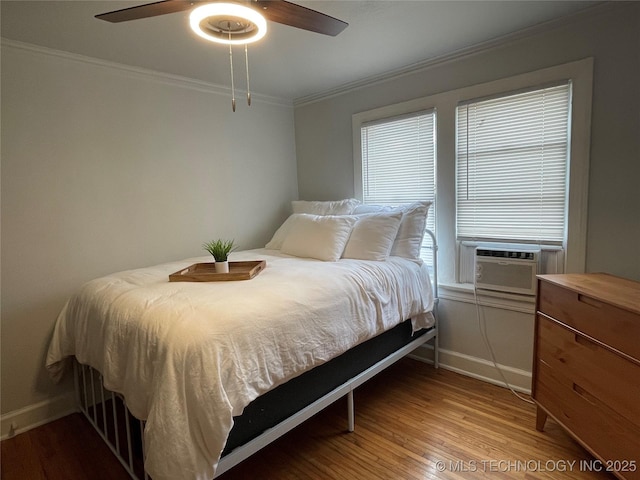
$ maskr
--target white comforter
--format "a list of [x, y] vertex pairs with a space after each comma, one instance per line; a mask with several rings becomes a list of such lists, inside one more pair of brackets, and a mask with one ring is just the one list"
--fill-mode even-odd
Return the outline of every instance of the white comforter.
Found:
[[267, 268], [252, 280], [224, 282], [168, 282], [168, 275], [194, 263], [210, 261], [210, 257], [194, 258], [153, 267], [121, 272], [88, 282], [65, 306], [58, 319], [46, 361], [47, 368], [54, 378], [61, 377], [67, 357], [75, 355], [80, 362], [91, 366], [102, 372], [106, 389], [123, 394], [132, 414], [146, 421], [146, 469], [155, 480], [211, 479], [235, 417], [259, 395], [315, 366], [323, 363], [408, 318], [413, 318], [414, 331], [432, 325], [433, 300], [427, 268], [396, 256], [385, 262], [346, 260], [327, 262], [291, 257], [272, 250], [261, 249], [234, 253], [231, 261], [266, 259]]

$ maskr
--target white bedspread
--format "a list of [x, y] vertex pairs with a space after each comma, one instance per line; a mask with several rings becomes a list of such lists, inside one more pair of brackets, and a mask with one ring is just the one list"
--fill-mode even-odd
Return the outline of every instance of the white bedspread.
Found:
[[91, 366], [102, 372], [106, 389], [123, 394], [132, 414], [146, 421], [146, 469], [155, 480], [211, 479], [235, 417], [241, 414], [245, 406], [261, 394], [315, 366], [323, 363], [408, 318], [413, 318], [414, 331], [432, 325], [433, 298], [427, 268], [405, 259], [394, 257], [385, 262], [350, 260], [327, 262], [291, 257], [272, 250], [259, 249], [233, 253], [231, 261], [266, 259], [267, 268], [252, 280], [224, 282], [168, 282], [168, 275], [194, 263], [211, 261], [211, 257], [199, 257], [152, 267], [116, 273], [87, 283], [68, 302], [59, 316], [46, 360], [47, 369], [54, 378], [61, 377], [67, 357], [75, 355], [80, 362]]

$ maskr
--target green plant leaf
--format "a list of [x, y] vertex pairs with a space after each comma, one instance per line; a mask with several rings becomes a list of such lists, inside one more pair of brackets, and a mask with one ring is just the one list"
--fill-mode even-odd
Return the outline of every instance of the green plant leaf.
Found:
[[207, 242], [203, 244], [203, 248], [211, 254], [217, 262], [223, 262], [228, 260], [228, 256], [235, 248], [235, 244], [234, 240], [225, 240], [220, 239]]

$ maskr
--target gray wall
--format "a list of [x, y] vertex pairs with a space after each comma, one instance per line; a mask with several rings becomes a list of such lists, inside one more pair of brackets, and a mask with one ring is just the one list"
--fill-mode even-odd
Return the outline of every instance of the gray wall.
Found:
[[[54, 386], [44, 371], [44, 355], [57, 316], [67, 298], [85, 281], [112, 272], [205, 254], [200, 244], [217, 237], [235, 238], [243, 248], [264, 246], [288, 211], [291, 200], [297, 198], [297, 187], [292, 104], [281, 101], [267, 102], [256, 95], [250, 109], [242, 105], [232, 114], [229, 94], [212, 88], [33, 48], [3, 41], [2, 54], [2, 270], [2, 413], [33, 408], [69, 391], [71, 385]], [[37, 420], [37, 411], [34, 419], [17, 417], [16, 424]]]
[[[640, 2], [617, 2], [602, 6], [558, 24], [544, 27], [483, 49], [433, 64], [418, 71], [364, 86], [310, 103], [297, 102], [295, 109], [296, 144], [298, 163], [298, 186], [301, 199], [335, 199], [353, 196], [352, 115], [363, 111], [482, 83], [590, 57], [594, 58], [590, 171], [588, 201], [586, 270], [607, 272], [640, 281]], [[530, 385], [533, 340], [534, 307], [532, 302], [495, 298], [484, 299], [486, 305], [476, 310], [472, 292], [461, 288], [441, 289], [442, 301], [439, 306], [441, 359], [444, 367], [501, 384], [501, 378], [494, 367], [487, 346], [482, 342], [479, 325], [484, 322], [496, 358], [511, 383], [525, 391]], [[428, 357], [432, 354], [424, 349], [419, 355]]]

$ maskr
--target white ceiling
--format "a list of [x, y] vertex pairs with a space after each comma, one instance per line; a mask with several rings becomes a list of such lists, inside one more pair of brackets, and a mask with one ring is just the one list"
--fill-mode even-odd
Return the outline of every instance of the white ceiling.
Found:
[[[350, 27], [334, 38], [270, 22], [266, 38], [249, 47], [251, 87], [254, 92], [286, 99], [295, 99], [331, 90], [347, 84], [396, 70], [506, 35], [528, 27], [569, 15], [600, 2], [588, 1], [517, 1], [343, 0], [317, 1], [302, 0], [294, 2], [348, 22]], [[95, 19], [93, 15], [148, 2], [116, 1], [1, 0], [1, 37], [119, 63], [172, 74], [224, 86], [230, 85], [228, 48], [198, 38], [188, 27], [188, 12], [179, 13], [115, 24]], [[244, 88], [244, 64], [242, 47], [235, 47], [234, 54], [236, 78], [240, 89]]]

